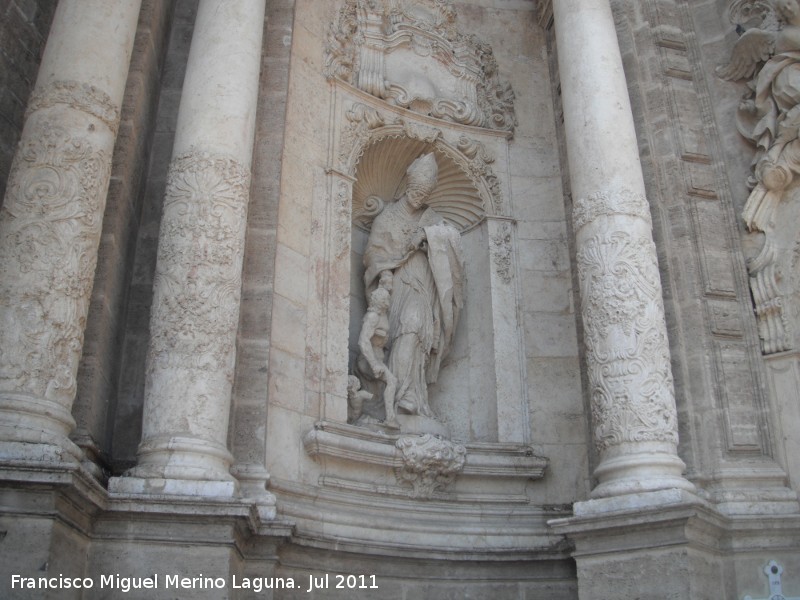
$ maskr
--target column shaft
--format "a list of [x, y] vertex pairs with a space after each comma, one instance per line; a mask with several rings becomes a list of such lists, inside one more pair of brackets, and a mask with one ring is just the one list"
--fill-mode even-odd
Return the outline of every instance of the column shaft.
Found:
[[5, 457], [39, 460], [80, 457], [80, 451], [67, 438], [74, 425], [71, 410], [76, 390], [76, 379], [96, 262], [113, 150], [141, 0], [61, 0], [57, 7], [11, 172], [0, 218], [0, 442]]
[[685, 465], [677, 455], [677, 416], [657, 258], [630, 103], [609, 0], [554, 0], [554, 13], [574, 210], [573, 215], [594, 437], [601, 461], [594, 472], [599, 482], [592, 496], [601, 497], [671, 488], [694, 489], [681, 475]]
[[114, 489], [133, 491], [162, 491], [178, 493], [232, 494], [235, 488], [229, 470], [232, 458], [226, 446], [239, 311], [244, 242], [257, 97], [265, 0], [200, 0], [180, 106], [173, 156], [170, 166], [159, 240], [144, 404], [143, 439], [139, 449], [139, 463], [126, 480], [115, 480]]

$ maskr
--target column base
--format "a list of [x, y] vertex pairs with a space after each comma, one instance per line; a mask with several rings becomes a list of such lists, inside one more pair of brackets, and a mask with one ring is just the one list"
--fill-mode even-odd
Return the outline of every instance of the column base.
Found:
[[169, 495], [207, 497], [234, 498], [238, 493], [238, 487], [235, 481], [218, 481], [160, 478], [153, 477], [147, 478], [132, 476], [109, 478], [108, 489], [110, 493], [140, 495]]
[[206, 440], [184, 436], [167, 436], [145, 440], [141, 443], [138, 454], [139, 460], [137, 466], [127, 472], [124, 477], [114, 477], [109, 482], [109, 491], [134, 494], [198, 495], [203, 496], [232, 497], [238, 494], [238, 481], [228, 472], [233, 459], [230, 453], [224, 446]]
[[591, 491], [591, 498], [604, 498], [664, 490], [679, 489], [694, 493], [697, 488], [682, 476], [686, 467], [684, 462], [678, 457], [673, 446], [655, 442], [643, 442], [630, 446], [618, 446], [608, 451], [593, 473], [600, 483]]
[[738, 597], [718, 588], [724, 580], [726, 565], [722, 546], [728, 521], [699, 498], [681, 489], [673, 489], [581, 502], [574, 505], [575, 516], [547, 522], [554, 533], [566, 535], [575, 545], [573, 556], [576, 562], [578, 581], [579, 600], [638, 600], [644, 598], [689, 598]]
[[76, 425], [70, 413], [60, 403], [30, 394], [2, 392], [0, 396], [0, 458], [4, 460], [67, 463], [81, 462], [84, 458], [82, 450], [67, 437]]
[[231, 472], [239, 482], [240, 488], [240, 496], [243, 500], [253, 502], [262, 520], [274, 520], [276, 516], [276, 497], [267, 488], [269, 481], [269, 473], [263, 466], [254, 464], [237, 464], [231, 468]]
[[797, 493], [789, 484], [786, 473], [775, 464], [762, 459], [745, 467], [723, 467], [713, 473], [710, 479], [698, 482], [704, 490], [709, 501], [713, 503], [718, 511], [727, 515], [779, 515], [800, 514], [800, 504]]

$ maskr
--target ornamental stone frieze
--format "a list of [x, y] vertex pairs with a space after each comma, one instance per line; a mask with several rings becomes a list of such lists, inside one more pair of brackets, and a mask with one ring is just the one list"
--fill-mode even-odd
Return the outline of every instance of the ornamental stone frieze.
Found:
[[[323, 486], [346, 491], [364, 491], [381, 496], [397, 496], [420, 500], [445, 500], [468, 502], [478, 497], [495, 502], [529, 503], [523, 489], [528, 481], [544, 477], [549, 459], [536, 455], [530, 445], [510, 443], [476, 443], [451, 441], [432, 434], [415, 434], [385, 433], [351, 425], [322, 421], [304, 435], [303, 442], [307, 454], [323, 465], [329, 461], [333, 465], [345, 462], [358, 467], [345, 470], [328, 469], [321, 481]], [[388, 478], [394, 482], [390, 485], [375, 483]]]
[[29, 115], [39, 110], [53, 107], [60, 104], [91, 115], [103, 122], [115, 135], [118, 129], [120, 116], [118, 107], [105, 92], [92, 85], [75, 81], [66, 81], [56, 80], [34, 90], [29, 100], [26, 112]]
[[346, 0], [329, 32], [325, 58], [325, 75], [329, 78], [339, 79], [389, 103], [422, 114], [457, 123], [513, 132], [516, 123], [511, 86], [499, 78], [497, 63], [491, 48], [475, 36], [462, 33], [456, 25], [457, 15], [453, 0]]

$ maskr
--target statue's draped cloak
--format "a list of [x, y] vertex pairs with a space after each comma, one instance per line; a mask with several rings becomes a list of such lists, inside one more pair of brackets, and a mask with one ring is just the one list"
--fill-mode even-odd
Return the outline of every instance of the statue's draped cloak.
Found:
[[[398, 379], [396, 398], [398, 406], [411, 413], [433, 416], [427, 401], [427, 385], [436, 382], [442, 361], [450, 350], [454, 333], [463, 304], [464, 262], [459, 231], [447, 224], [434, 210], [428, 208], [420, 215], [410, 215], [401, 202], [389, 206], [374, 220], [364, 256], [365, 272], [365, 285], [367, 296], [377, 286], [381, 271], [388, 270], [394, 272], [389, 317], [388, 367]], [[409, 248], [411, 241], [421, 228], [425, 231], [427, 250]]]

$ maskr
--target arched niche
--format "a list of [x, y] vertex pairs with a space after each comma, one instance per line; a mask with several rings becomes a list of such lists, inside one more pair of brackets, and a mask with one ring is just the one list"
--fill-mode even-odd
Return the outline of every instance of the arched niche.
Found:
[[[445, 423], [453, 439], [474, 442], [498, 442], [497, 404], [495, 400], [497, 374], [493, 360], [495, 343], [492, 312], [490, 241], [486, 217], [494, 212], [490, 191], [481, 179], [473, 180], [468, 171], [469, 158], [439, 138], [429, 142], [404, 135], [377, 136], [366, 144], [355, 166], [352, 201], [350, 319], [348, 346], [348, 369], [353, 373], [359, 352], [358, 338], [366, 305], [363, 277], [363, 256], [372, 220], [387, 205], [397, 200], [406, 190], [406, 169], [419, 155], [433, 151], [438, 167], [438, 182], [427, 204], [460, 231], [466, 259], [466, 285], [465, 304], [451, 351], [443, 364], [438, 382], [429, 386], [430, 404], [440, 420]], [[381, 403], [376, 401], [366, 408], [379, 419], [384, 414]]]

